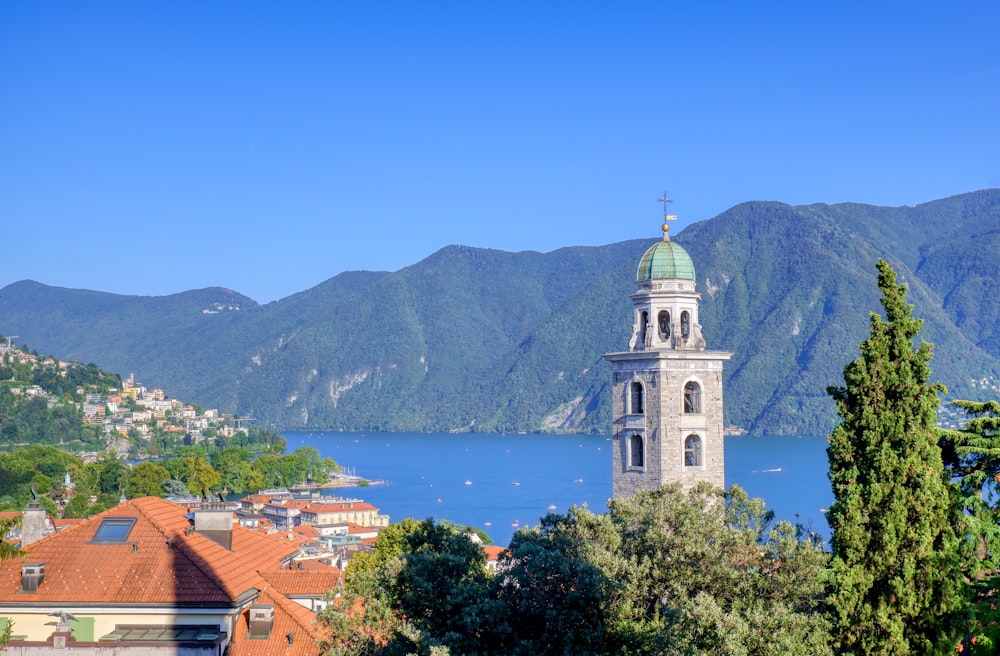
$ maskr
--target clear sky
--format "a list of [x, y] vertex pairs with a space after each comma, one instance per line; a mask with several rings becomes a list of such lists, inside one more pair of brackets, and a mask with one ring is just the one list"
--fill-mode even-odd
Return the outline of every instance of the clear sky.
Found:
[[536, 251], [659, 236], [662, 191], [672, 196], [677, 230], [747, 200], [776, 200], [794, 204], [849, 201], [904, 206], [1000, 184], [1000, 3], [994, 2], [335, 2], [10, 2], [0, 2], [0, 286], [26, 278], [52, 285], [155, 296], [218, 284], [265, 303], [308, 288], [347, 269], [398, 270], [449, 244]]

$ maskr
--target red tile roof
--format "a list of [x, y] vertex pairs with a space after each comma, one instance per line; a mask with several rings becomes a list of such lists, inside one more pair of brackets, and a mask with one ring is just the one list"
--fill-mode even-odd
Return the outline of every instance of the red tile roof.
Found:
[[[187, 530], [191, 525], [182, 507], [162, 499], [149, 497], [129, 501], [32, 544], [25, 549], [28, 561], [45, 563], [45, 580], [33, 597], [36, 602], [74, 601], [85, 595], [90, 603], [152, 604], [168, 602], [195, 603], [224, 603], [233, 601], [253, 586], [256, 568], [276, 568], [297, 551], [293, 545], [234, 527], [232, 553], [201, 534]], [[92, 542], [94, 534], [105, 517], [133, 517], [137, 520], [124, 542], [110, 544]], [[0, 563], [0, 601], [25, 601], [20, 593], [20, 563]]]
[[[181, 607], [188, 605], [218, 605], [227, 607], [246, 594], [257, 595], [255, 603], [275, 604], [275, 622], [270, 639], [252, 640], [246, 637], [248, 619], [242, 616], [234, 633], [234, 643], [228, 653], [234, 656], [317, 654], [314, 639], [318, 635], [313, 612], [281, 595], [280, 588], [313, 590], [333, 579], [327, 572], [293, 571], [300, 580], [278, 578], [279, 585], [269, 582], [260, 572], [272, 573], [282, 568], [298, 550], [292, 542], [233, 525], [231, 551], [194, 530], [183, 506], [153, 496], [129, 501], [44, 538], [25, 548], [25, 559], [0, 561], [0, 602], [38, 606], [88, 604], [134, 607], [139, 605]], [[103, 519], [111, 517], [135, 517], [135, 523], [122, 542], [94, 542], [94, 536]], [[44, 579], [34, 594], [20, 593], [22, 563], [45, 563]], [[294, 634], [293, 645], [288, 646], [287, 634]]]
[[[315, 616], [313, 612], [272, 589], [266, 588], [261, 591], [257, 604], [273, 604], [275, 608], [274, 623], [269, 637], [265, 639], [250, 639], [249, 634], [249, 608], [240, 614], [235, 624], [231, 645], [228, 654], [235, 656], [314, 656], [320, 652], [315, 641], [320, 634], [314, 622]], [[289, 635], [293, 643], [289, 645]]]
[[507, 550], [507, 548], [494, 545], [489, 545], [481, 547], [486, 556], [487, 561], [495, 561], [499, 560], [500, 555]]
[[327, 570], [316, 570], [294, 569], [266, 571], [261, 571], [260, 575], [282, 594], [297, 596], [316, 595], [320, 596], [343, 583], [343, 576], [341, 570], [327, 566]]
[[324, 571], [333, 570], [342, 574], [342, 571], [338, 568], [316, 559], [306, 559], [295, 561], [295, 567], [299, 569]]

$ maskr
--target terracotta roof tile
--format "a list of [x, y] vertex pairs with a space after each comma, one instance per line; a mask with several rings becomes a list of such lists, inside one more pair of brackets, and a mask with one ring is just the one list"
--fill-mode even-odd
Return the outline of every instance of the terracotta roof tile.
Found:
[[329, 567], [326, 571], [312, 569], [308, 570], [300, 569], [262, 571], [259, 574], [283, 595], [322, 595], [341, 584], [343, 579], [341, 570]]
[[[25, 559], [0, 561], [0, 601], [10, 603], [54, 604], [157, 605], [213, 604], [228, 605], [248, 590], [258, 595], [254, 603], [275, 605], [274, 626], [269, 639], [251, 640], [248, 636], [248, 610], [238, 617], [229, 651], [230, 656], [312, 656], [318, 653], [315, 641], [320, 634], [313, 612], [282, 595], [278, 587], [259, 574], [261, 570], [272, 576], [298, 551], [292, 543], [233, 526], [232, 552], [193, 530], [183, 507], [152, 496], [127, 502], [27, 546]], [[135, 517], [135, 522], [122, 544], [94, 543], [93, 536], [103, 519], [110, 517]], [[337, 569], [330, 572], [285, 571], [302, 577], [297, 580], [279, 573], [277, 581], [290, 589], [318, 589], [340, 573]], [[35, 594], [20, 593], [20, 570], [23, 562], [45, 563], [45, 579]]]
[[[304, 607], [265, 587], [257, 600], [257, 604], [274, 604], [275, 608], [274, 624], [268, 639], [250, 639], [249, 634], [249, 609], [240, 614], [234, 628], [234, 633], [229, 652], [230, 656], [314, 656], [320, 652], [315, 641], [320, 636], [319, 628], [315, 622], [315, 614]], [[293, 640], [289, 645], [289, 634]]]
[[[147, 497], [129, 501], [28, 545], [24, 562], [45, 563], [45, 578], [32, 600], [41, 603], [86, 601], [90, 603], [119, 604], [198, 603], [230, 603], [259, 582], [257, 569], [276, 569], [298, 551], [294, 545], [233, 526], [233, 551], [228, 551], [203, 535], [189, 530], [191, 524], [181, 506], [162, 499]], [[134, 517], [136, 521], [125, 540], [119, 543], [94, 543], [95, 531], [106, 517]], [[19, 592], [21, 561], [0, 561], [0, 600], [24, 602], [26, 597]]]
[[486, 556], [487, 561], [497, 561], [503, 552], [507, 551], [506, 547], [502, 547], [494, 545], [489, 545], [482, 547], [482, 549]]

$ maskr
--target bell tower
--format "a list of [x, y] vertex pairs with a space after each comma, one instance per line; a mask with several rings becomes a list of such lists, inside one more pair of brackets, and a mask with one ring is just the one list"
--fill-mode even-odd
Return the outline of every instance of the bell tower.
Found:
[[669, 222], [677, 217], [667, 213], [668, 198], [663, 194], [664, 216], [662, 240], [650, 247], [640, 259], [636, 276], [637, 289], [631, 296], [633, 308], [632, 334], [627, 351], [605, 354], [612, 367], [613, 494], [614, 498], [629, 497], [643, 489], [654, 489], [678, 480], [686, 490], [703, 480], [724, 487], [723, 397], [722, 366], [732, 353], [707, 350], [699, 322], [695, 270], [688, 252], [668, 238]]

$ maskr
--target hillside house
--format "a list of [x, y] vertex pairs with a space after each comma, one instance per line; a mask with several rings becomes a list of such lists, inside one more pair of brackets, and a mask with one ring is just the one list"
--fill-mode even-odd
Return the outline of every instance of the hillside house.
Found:
[[336, 585], [340, 575], [331, 569], [298, 568], [293, 562], [299, 548], [289, 541], [235, 526], [231, 510], [207, 506], [190, 513], [185, 507], [163, 499], [148, 497], [124, 502], [113, 508], [25, 546], [25, 558], [0, 561], [0, 626], [13, 622], [13, 637], [4, 653], [19, 656], [57, 652], [72, 656], [103, 653], [150, 656], [160, 654], [251, 656], [270, 654], [292, 656], [317, 654], [315, 614], [328, 587]]

